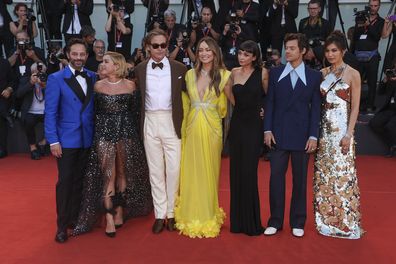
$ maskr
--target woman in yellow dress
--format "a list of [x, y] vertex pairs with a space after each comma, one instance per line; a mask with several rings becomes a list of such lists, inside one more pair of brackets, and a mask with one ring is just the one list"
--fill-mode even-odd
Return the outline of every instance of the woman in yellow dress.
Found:
[[193, 238], [212, 237], [218, 236], [225, 217], [225, 213], [218, 203], [218, 186], [221, 162], [222, 138], [222, 119], [227, 113], [227, 100], [223, 90], [228, 81], [231, 72], [226, 70], [222, 60], [220, 48], [212, 38], [205, 37], [198, 42], [195, 67], [187, 72], [185, 77], [187, 88], [183, 96], [184, 120], [182, 130], [182, 152], [179, 196], [176, 202], [175, 214], [176, 226], [182, 234]]

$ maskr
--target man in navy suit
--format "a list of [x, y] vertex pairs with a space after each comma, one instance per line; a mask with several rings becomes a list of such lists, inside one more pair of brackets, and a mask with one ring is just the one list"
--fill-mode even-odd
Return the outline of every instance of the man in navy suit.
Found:
[[93, 140], [93, 119], [94, 115], [93, 98], [93, 88], [96, 78], [94, 73], [84, 69], [83, 67], [88, 57], [86, 44], [81, 39], [71, 39], [66, 46], [66, 53], [69, 60], [69, 65], [62, 70], [50, 75], [47, 82], [45, 106], [45, 135], [50, 145], [52, 155], [57, 158], [58, 172], [58, 181], [56, 185], [57, 227], [58, 229], [55, 238], [55, 242], [64, 243], [67, 239], [67, 228], [72, 228], [77, 219], [81, 202], [82, 190], [82, 181], [88, 152]]
[[287, 65], [271, 69], [269, 76], [269, 86], [264, 122], [264, 143], [272, 149], [270, 160], [271, 171], [270, 182], [270, 204], [271, 216], [268, 222], [268, 226], [264, 233], [266, 235], [273, 235], [283, 228], [285, 200], [285, 177], [290, 157], [292, 166], [293, 182], [293, 187], [290, 211], [290, 225], [294, 236], [301, 238], [304, 234], [304, 227], [306, 219], [306, 183], [309, 154], [316, 150], [319, 129], [320, 107], [320, 91], [321, 73], [306, 67], [303, 62], [303, 56], [307, 50], [308, 44], [305, 35], [298, 33], [290, 33], [285, 36], [285, 50]]

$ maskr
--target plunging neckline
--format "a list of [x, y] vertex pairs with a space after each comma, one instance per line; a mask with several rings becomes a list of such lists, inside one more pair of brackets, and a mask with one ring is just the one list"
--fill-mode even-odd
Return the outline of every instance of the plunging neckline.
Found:
[[237, 85], [245, 86], [246, 85], [253, 75], [253, 74], [256, 70], [255, 68], [250, 74], [249, 76], [243, 84], [239, 83], [235, 83], [234, 86]]
[[195, 89], [197, 93], [198, 97], [200, 101], [200, 102], [204, 102], [203, 101], [208, 90], [209, 85], [206, 86], [204, 90], [204, 92], [202, 98], [201, 98], [198, 87], [198, 81], [197, 74], [194, 68], [194, 74], [196, 89]]

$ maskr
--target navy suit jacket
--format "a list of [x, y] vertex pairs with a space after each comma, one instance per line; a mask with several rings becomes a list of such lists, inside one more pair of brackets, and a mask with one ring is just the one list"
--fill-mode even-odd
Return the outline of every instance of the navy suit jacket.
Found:
[[283, 71], [286, 66], [280, 66], [271, 70], [269, 76], [269, 87], [266, 102], [264, 122], [264, 131], [272, 131], [276, 142], [276, 148], [280, 150], [303, 151], [310, 136], [318, 138], [319, 131], [320, 107], [321, 98], [320, 91], [320, 85], [322, 77], [320, 72], [313, 70], [306, 66], [305, 71], [307, 86], [299, 78], [293, 90], [289, 74], [278, 82], [278, 80]]
[[87, 94], [85, 95], [77, 80], [73, 75], [69, 67], [66, 68], [50, 75], [49, 75], [46, 88], [45, 109], [45, 137], [50, 144], [59, 142], [63, 148], [88, 148], [92, 145], [94, 126], [94, 113], [93, 88], [96, 78], [94, 73], [85, 69], [88, 75], [87, 82]]

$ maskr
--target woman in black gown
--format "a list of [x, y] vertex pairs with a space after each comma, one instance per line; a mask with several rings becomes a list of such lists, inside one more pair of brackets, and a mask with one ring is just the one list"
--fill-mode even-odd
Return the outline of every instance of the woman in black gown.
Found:
[[262, 119], [260, 115], [263, 93], [267, 87], [268, 83], [268, 73], [266, 69], [262, 67], [261, 56], [257, 43], [250, 41], [246, 41], [241, 44], [238, 53], [238, 61], [241, 66], [232, 70], [230, 88], [226, 93], [229, 99], [234, 106], [229, 133], [230, 155], [230, 179], [231, 199], [230, 212], [231, 232], [236, 233], [244, 233], [248, 235], [259, 235], [263, 233], [263, 228], [261, 224], [259, 195], [258, 190], [257, 175], [258, 163], [263, 140]]
[[84, 181], [83, 199], [77, 224], [73, 232], [76, 235], [90, 231], [103, 214], [106, 218], [106, 235], [114, 238], [116, 229], [120, 227], [127, 218], [149, 214], [152, 209], [152, 201], [148, 170], [143, 144], [138, 133], [140, 102], [139, 94], [134, 83], [124, 78], [126, 72], [126, 63], [124, 58], [120, 53], [108, 52], [104, 55], [100, 73], [107, 77], [95, 84], [95, 131], [94, 140], [86, 170]]

